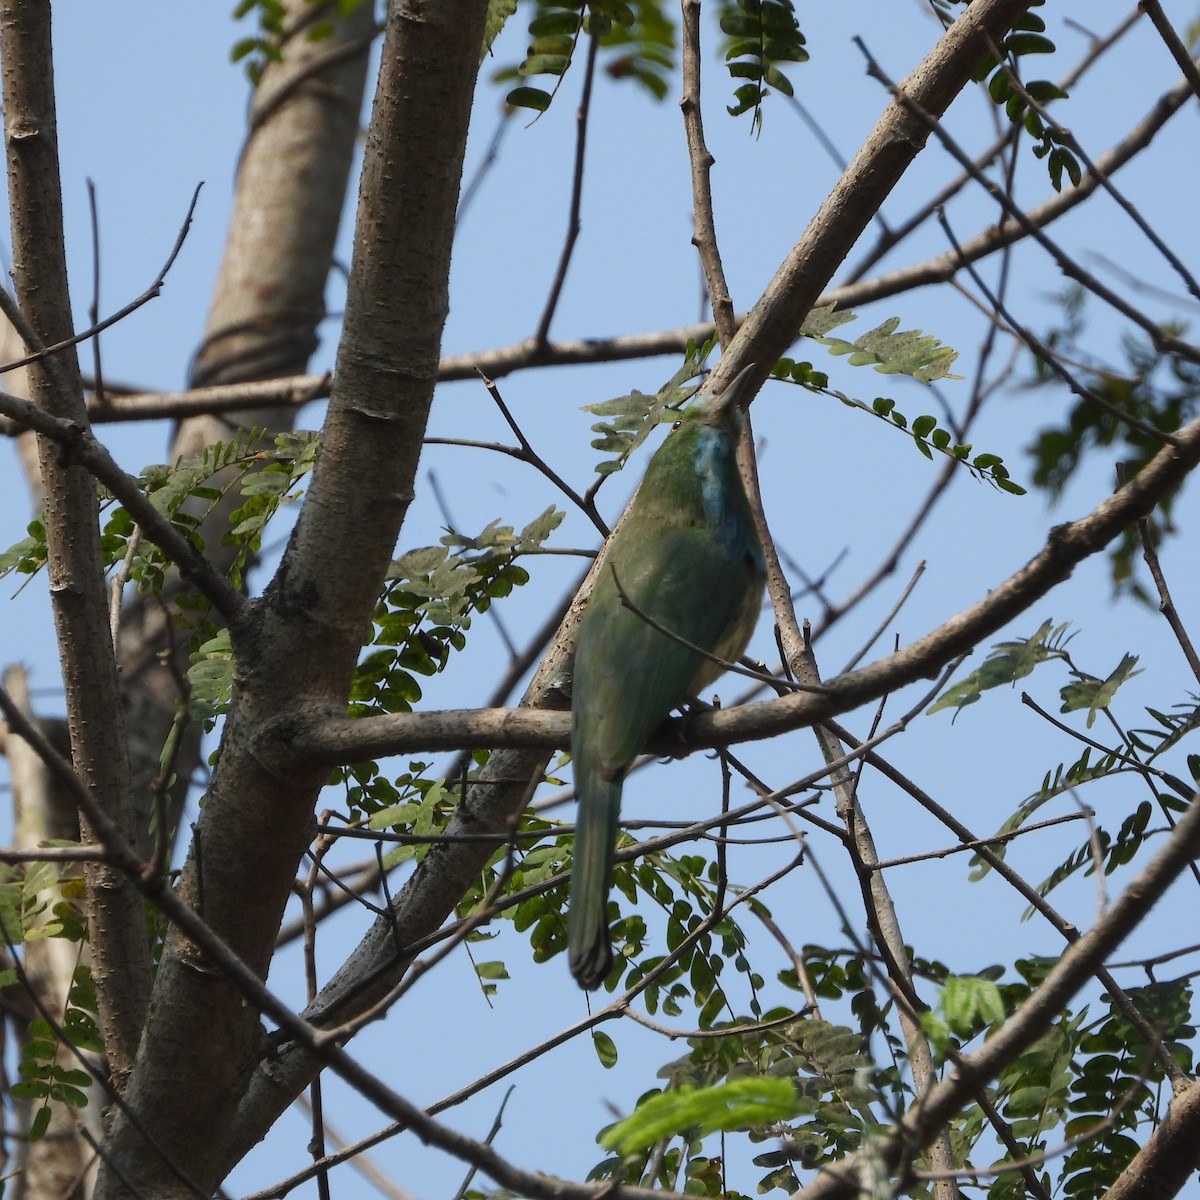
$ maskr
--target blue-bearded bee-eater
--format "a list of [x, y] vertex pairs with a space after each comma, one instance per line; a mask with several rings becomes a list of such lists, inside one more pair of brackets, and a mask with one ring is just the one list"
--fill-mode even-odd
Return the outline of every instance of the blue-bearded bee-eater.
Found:
[[729, 663], [742, 655], [758, 619], [765, 577], [764, 558], [736, 460], [749, 366], [702, 408], [683, 414], [651, 460], [625, 520], [610, 539], [580, 627], [574, 664], [571, 749], [578, 802], [568, 925], [569, 963], [573, 976], [584, 989], [596, 989], [609, 973], [612, 957], [607, 913], [624, 775], [655, 729], [675, 707], [715, 681], [722, 668], [648, 623], [647, 617], [680, 639]]

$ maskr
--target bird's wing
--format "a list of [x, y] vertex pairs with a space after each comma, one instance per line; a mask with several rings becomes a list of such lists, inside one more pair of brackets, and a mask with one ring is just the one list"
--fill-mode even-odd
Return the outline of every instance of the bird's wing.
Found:
[[[705, 659], [648, 623], [643, 614], [686, 641], [705, 649], [722, 645], [726, 632], [745, 610], [747, 590], [753, 590], [756, 607], [759, 586], [746, 563], [729, 561], [702, 529], [663, 529], [647, 544], [632, 547], [629, 553], [615, 545], [590, 598], [575, 668], [574, 703], [577, 723], [584, 723], [597, 760], [608, 770], [623, 770], [671, 708], [687, 697], [702, 672]], [[625, 606], [616, 587], [618, 582], [637, 612]], [[704, 587], [697, 589], [695, 579], [705, 579]]]

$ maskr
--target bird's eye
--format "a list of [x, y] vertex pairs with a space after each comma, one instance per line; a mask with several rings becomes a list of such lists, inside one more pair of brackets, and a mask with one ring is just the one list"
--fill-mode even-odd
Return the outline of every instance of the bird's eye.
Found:
[[678, 430], [682, 426], [683, 422], [682, 419], [674, 421], [671, 427], [672, 431]]

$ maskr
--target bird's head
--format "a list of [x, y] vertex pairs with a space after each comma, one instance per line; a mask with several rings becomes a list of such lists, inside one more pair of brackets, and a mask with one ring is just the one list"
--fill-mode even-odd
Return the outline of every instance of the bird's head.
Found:
[[755, 393], [751, 387], [750, 380], [755, 364], [749, 363], [741, 370], [721, 393], [709, 399], [706, 405], [699, 414], [699, 418], [704, 424], [740, 427], [741, 417]]

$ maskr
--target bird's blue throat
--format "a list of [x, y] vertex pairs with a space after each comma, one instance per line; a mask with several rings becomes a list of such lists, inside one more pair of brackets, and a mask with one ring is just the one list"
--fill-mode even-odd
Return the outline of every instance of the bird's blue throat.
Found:
[[733, 486], [737, 486], [736, 443], [724, 429], [701, 426], [693, 452], [693, 463], [700, 483], [702, 507], [707, 528], [729, 559], [738, 559], [749, 543], [753, 544], [757, 566], [762, 570], [763, 564], [761, 551], [746, 526], [743, 516], [736, 506], [730, 503], [731, 474], [733, 478]]

